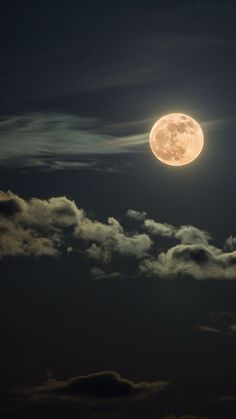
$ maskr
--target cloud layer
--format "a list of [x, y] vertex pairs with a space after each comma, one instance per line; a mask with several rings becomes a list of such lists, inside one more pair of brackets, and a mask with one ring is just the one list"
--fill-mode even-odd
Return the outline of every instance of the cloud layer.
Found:
[[126, 220], [130, 226], [125, 228], [121, 221], [109, 216], [106, 223], [88, 217], [85, 211], [77, 206], [75, 202], [64, 196], [47, 199], [32, 198], [26, 200], [11, 192], [0, 192], [0, 258], [7, 256], [58, 256], [64, 253], [78, 252], [90, 261], [92, 277], [99, 279], [106, 277], [111, 278], [128, 275], [172, 279], [184, 276], [192, 277], [196, 279], [217, 279], [232, 280], [236, 279], [236, 250], [226, 251], [215, 246], [211, 242], [211, 237], [207, 232], [190, 225], [176, 226], [146, 218], [147, 213], [129, 209], [126, 214]]

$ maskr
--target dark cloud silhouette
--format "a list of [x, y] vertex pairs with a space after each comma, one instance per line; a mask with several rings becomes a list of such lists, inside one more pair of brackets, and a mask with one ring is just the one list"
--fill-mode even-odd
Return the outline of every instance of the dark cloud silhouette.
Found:
[[69, 401], [78, 401], [87, 399], [91, 401], [106, 401], [119, 399], [135, 399], [146, 398], [153, 394], [162, 390], [170, 384], [164, 381], [148, 382], [140, 382], [136, 383], [130, 380], [121, 377], [117, 372], [111, 371], [103, 371], [84, 376], [79, 376], [71, 378], [66, 381], [62, 381], [54, 379], [50, 379], [37, 386], [25, 387], [14, 389], [14, 395], [21, 398], [26, 398], [32, 401], [54, 401], [58, 400]]

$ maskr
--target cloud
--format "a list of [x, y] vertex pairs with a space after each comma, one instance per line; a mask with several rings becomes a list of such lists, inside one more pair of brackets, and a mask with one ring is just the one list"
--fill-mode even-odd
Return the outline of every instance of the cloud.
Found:
[[114, 217], [109, 217], [107, 225], [97, 221], [93, 221], [87, 218], [82, 221], [75, 230], [75, 236], [92, 243], [91, 247], [88, 248], [88, 253], [91, 258], [98, 259], [103, 259], [104, 262], [109, 262], [111, 259], [112, 253], [116, 252], [122, 255], [132, 256], [138, 259], [142, 258], [147, 255], [152, 245], [152, 241], [148, 235], [135, 233], [131, 235], [127, 235], [124, 231], [120, 223]]
[[[0, 193], [0, 258], [7, 256], [57, 256], [61, 254], [80, 253], [90, 261], [90, 266], [91, 275], [98, 278], [123, 276], [128, 275], [139, 277], [153, 277], [165, 279], [173, 279], [182, 276], [188, 276], [199, 280], [208, 279], [236, 280], [236, 250], [225, 251], [210, 243], [211, 238], [208, 233], [191, 225], [175, 226], [146, 218], [146, 213], [128, 209], [126, 215], [135, 222], [135, 229], [128, 226], [124, 227], [120, 221], [113, 217], [108, 217], [107, 222], [102, 222], [87, 216], [86, 212], [73, 201], [64, 196], [45, 199], [36, 198], [24, 199], [9, 191]], [[166, 237], [163, 245], [162, 237]]]
[[236, 314], [232, 313], [224, 312], [215, 313], [217, 312], [211, 312], [210, 315], [209, 321], [205, 324], [197, 326], [196, 329], [202, 332], [207, 333], [214, 333], [218, 334], [231, 335], [236, 334]]
[[119, 272], [112, 271], [110, 272], [104, 271], [103, 269], [96, 267], [95, 267], [91, 269], [90, 273], [92, 278], [96, 280], [107, 279], [112, 279], [121, 278], [122, 276], [123, 275]]
[[201, 125], [205, 133], [206, 132], [214, 132], [218, 130], [223, 129], [226, 127], [229, 122], [233, 122], [231, 118], [220, 118], [218, 119], [217, 119], [205, 121], [202, 122]]
[[175, 235], [174, 234], [175, 228], [172, 226], [166, 223], [160, 223], [150, 219], [146, 219], [144, 222], [144, 226], [147, 231], [152, 235], [154, 236], [158, 235], [166, 237], [170, 237]]
[[172, 278], [180, 276], [190, 276], [196, 279], [219, 279], [232, 280], [236, 279], [236, 252], [225, 253], [220, 249], [207, 244], [178, 244], [175, 246], [171, 247], [164, 252], [159, 253], [156, 257], [149, 258], [141, 262], [140, 267], [141, 273], [148, 276], [154, 276], [162, 278]]
[[14, 390], [14, 395], [20, 398], [25, 398], [31, 401], [37, 402], [44, 401], [59, 401], [74, 402], [85, 401], [87, 400], [91, 402], [101, 401], [105, 403], [111, 401], [124, 399], [124, 400], [128, 399], [132, 400], [146, 398], [166, 388], [170, 384], [164, 381], [148, 382], [140, 382], [136, 383], [120, 376], [117, 372], [111, 371], [103, 371], [83, 376], [77, 376], [64, 381], [57, 380], [52, 378], [37, 386], [21, 387]]
[[145, 219], [144, 224], [144, 228], [153, 236], [173, 237], [180, 241], [183, 244], [203, 244], [207, 245], [210, 239], [210, 235], [208, 233], [190, 225], [186, 225], [178, 227], [178, 228], [166, 223], [157, 222], [151, 219]]
[[109, 216], [107, 224], [88, 218], [83, 210], [77, 207], [74, 201], [69, 200], [65, 197], [54, 197], [47, 200], [35, 198], [25, 200], [16, 195], [11, 192], [0, 192], [0, 257], [9, 255], [30, 256], [40, 256], [44, 255], [53, 256], [57, 256], [66, 244], [66, 250], [75, 248], [70, 244], [75, 241], [77, 245], [77, 249], [81, 245], [83, 250], [86, 245], [86, 251], [89, 257], [96, 260], [100, 260], [104, 262], [110, 262], [113, 254], [116, 253], [125, 256], [130, 256], [138, 259], [146, 257], [152, 245], [152, 241], [147, 234], [130, 233], [125, 232], [119, 221]]
[[202, 325], [195, 327], [200, 331], [208, 333], [219, 333], [220, 335], [221, 331], [220, 330], [210, 326], [205, 325]]
[[142, 133], [134, 135], [117, 135], [110, 130], [110, 134], [105, 133], [106, 129], [101, 126], [101, 122], [93, 118], [83, 118], [75, 115], [60, 113], [30, 113], [32, 114], [1, 117], [0, 122], [0, 141], [1, 151], [0, 162], [2, 166], [6, 166], [35, 167], [39, 169], [63, 170], [68, 169], [89, 169], [99, 170], [99, 156], [112, 154], [133, 152], [138, 151], [140, 145], [148, 142], [148, 138], [146, 134]]
[[[95, 118], [85, 118], [74, 114], [58, 113], [43, 113], [39, 112], [19, 115], [3, 116], [0, 119], [0, 144], [1, 150], [0, 161], [1, 167], [14, 167], [35, 168], [38, 170], [83, 170], [88, 169], [97, 171], [104, 170], [112, 171], [118, 169], [110, 162], [101, 165], [101, 157], [113, 154], [136, 152], [144, 151], [148, 143], [149, 134], [147, 130], [147, 124], [150, 129], [155, 120], [132, 121], [110, 124], [106, 124]], [[224, 120], [210, 122], [210, 127], [216, 126], [218, 130]], [[134, 128], [139, 132], [133, 133]], [[209, 129], [206, 122], [206, 130]]]
[[127, 209], [126, 215], [127, 217], [138, 221], [142, 221], [145, 220], [147, 213], [143, 211], [142, 212], [131, 209], [129, 209], [128, 211]]
[[185, 245], [192, 244], [202, 244], [207, 246], [209, 241], [211, 237], [208, 233], [197, 228], [189, 225], [184, 225], [186, 226], [181, 226], [176, 230], [174, 235], [176, 239], [179, 239], [181, 243]]
[[63, 242], [63, 232], [79, 223], [84, 216], [82, 210], [78, 209], [74, 202], [69, 200], [65, 197], [51, 198], [47, 200], [42, 200], [37, 198], [33, 198], [29, 200], [24, 200], [18, 196], [10, 192], [0, 192], [0, 258], [6, 256], [58, 256]]
[[225, 244], [225, 248], [230, 251], [234, 250], [236, 246], [236, 237], [235, 237], [231, 235], [230, 237], [226, 239]]

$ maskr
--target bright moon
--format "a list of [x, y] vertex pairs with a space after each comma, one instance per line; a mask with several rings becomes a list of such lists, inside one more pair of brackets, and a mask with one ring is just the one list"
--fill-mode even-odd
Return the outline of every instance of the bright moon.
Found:
[[204, 142], [204, 137], [203, 132], [199, 124], [194, 119], [187, 115], [180, 113], [172, 113], [164, 116], [155, 123], [150, 133], [150, 147], [157, 159], [168, 165], [179, 166], [185, 165], [190, 163], [198, 157], [202, 150]]

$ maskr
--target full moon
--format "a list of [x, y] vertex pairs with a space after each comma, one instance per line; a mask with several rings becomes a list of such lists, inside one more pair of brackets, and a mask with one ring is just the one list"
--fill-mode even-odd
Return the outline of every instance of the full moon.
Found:
[[160, 118], [153, 126], [150, 133], [150, 147], [156, 158], [167, 165], [176, 166], [182, 166], [190, 163], [198, 157], [202, 150], [204, 143], [204, 137], [202, 129], [198, 123], [191, 117], [185, 114], [179, 113], [171, 113]]

